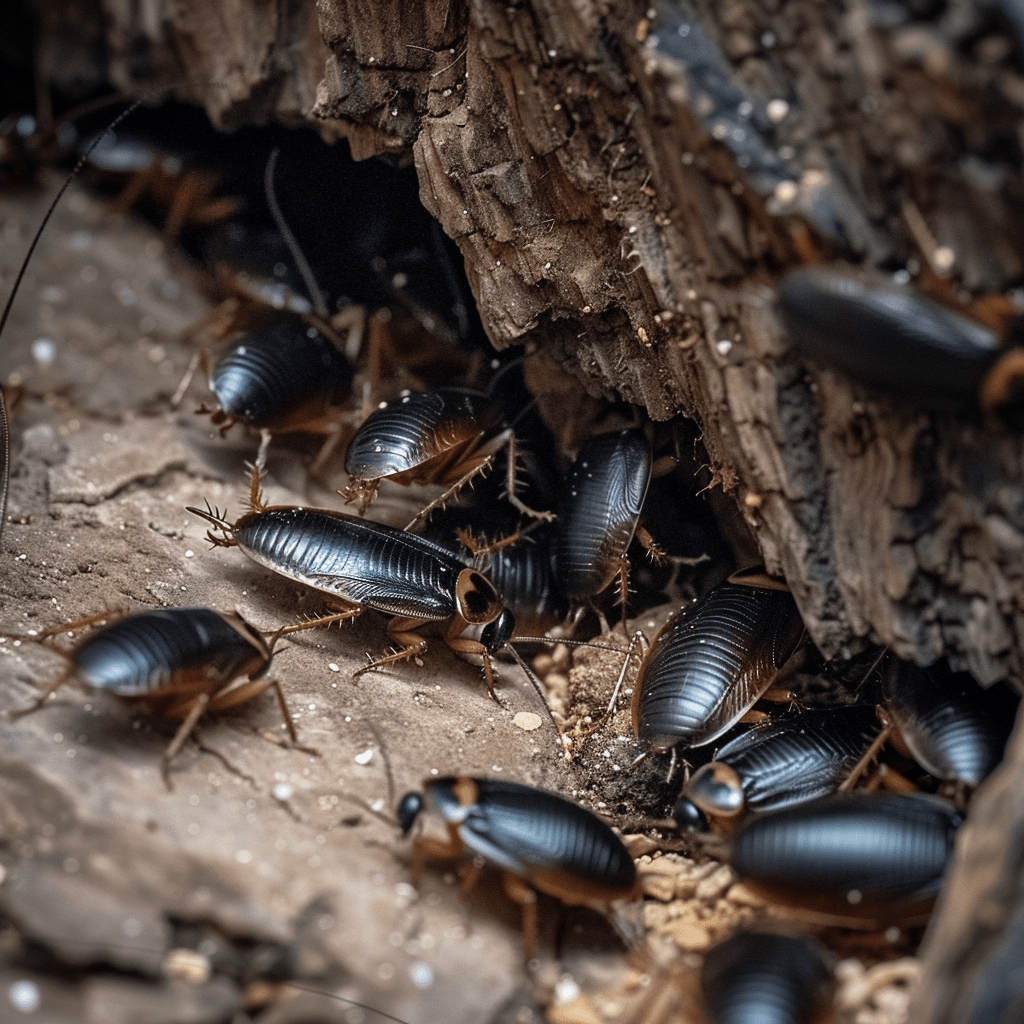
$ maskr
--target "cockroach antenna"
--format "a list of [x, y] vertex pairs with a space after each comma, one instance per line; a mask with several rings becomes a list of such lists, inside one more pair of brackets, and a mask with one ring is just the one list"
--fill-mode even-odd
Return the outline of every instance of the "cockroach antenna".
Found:
[[[116, 117], [87, 147], [55, 196], [34, 235], [20, 267], [0, 319], [0, 338], [6, 326], [14, 301], [24, 277], [29, 262], [46, 227], [63, 195], [103, 137], [112, 130], [142, 104], [143, 100], [137, 100]], [[9, 424], [3, 391], [0, 387], [0, 543], [6, 519], [10, 466], [10, 443]]]
[[308, 291], [310, 300], [317, 315], [326, 321], [330, 315], [326, 301], [309, 264], [297, 240], [286, 221], [277, 199], [274, 184], [274, 177], [280, 149], [276, 146], [269, 155], [265, 169], [264, 182], [265, 198], [275, 223], [285, 242]]

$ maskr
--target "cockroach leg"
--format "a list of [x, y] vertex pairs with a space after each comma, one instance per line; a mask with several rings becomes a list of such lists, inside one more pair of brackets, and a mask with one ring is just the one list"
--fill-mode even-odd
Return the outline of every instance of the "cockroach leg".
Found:
[[160, 772], [166, 788], [169, 792], [173, 790], [169, 775], [170, 763], [179, 752], [210, 702], [210, 696], [204, 693], [197, 696], [187, 717], [183, 720], [171, 742], [162, 756]]
[[479, 463], [475, 465], [458, 480], [424, 508], [404, 527], [402, 531], [407, 532], [424, 520], [438, 507], [442, 507], [476, 476], [488, 470], [493, 463], [494, 457], [493, 452]]

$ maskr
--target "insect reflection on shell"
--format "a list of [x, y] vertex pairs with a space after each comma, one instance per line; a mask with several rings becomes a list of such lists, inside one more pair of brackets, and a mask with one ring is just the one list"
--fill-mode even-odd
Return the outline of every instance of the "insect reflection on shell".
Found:
[[281, 312], [266, 326], [252, 332], [222, 355], [212, 371], [210, 385], [220, 407], [212, 418], [225, 429], [240, 421], [256, 429], [268, 429], [277, 432], [319, 428], [331, 408], [343, 400], [350, 388], [353, 371], [345, 356], [324, 336], [295, 313]]
[[739, 932], [710, 949], [705, 956], [700, 973], [701, 987], [705, 1003], [715, 1024], [811, 1024], [826, 1009], [835, 987], [832, 958], [818, 944], [807, 938], [768, 932]]
[[805, 802], [836, 791], [883, 728], [873, 705], [854, 705], [799, 711], [777, 716], [723, 746], [712, 762], [699, 768], [691, 777], [682, 794], [708, 814], [731, 817], [745, 810], [766, 811]]
[[619, 572], [642, 510], [652, 468], [651, 445], [640, 430], [624, 430], [590, 438], [583, 445], [565, 481], [565, 490], [556, 519], [556, 562], [562, 588], [571, 603], [578, 604], [602, 592]]

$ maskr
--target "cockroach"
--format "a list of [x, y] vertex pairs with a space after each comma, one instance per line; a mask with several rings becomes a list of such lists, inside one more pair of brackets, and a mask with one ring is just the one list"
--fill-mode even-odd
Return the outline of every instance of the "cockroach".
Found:
[[952, 806], [939, 798], [922, 795], [849, 793], [829, 796], [804, 804], [748, 817], [732, 841], [729, 862], [748, 886], [773, 900], [846, 918], [912, 922], [924, 918], [940, 889], [945, 870], [962, 817]]
[[409, 833], [424, 807], [437, 813], [447, 825], [448, 840], [421, 836], [416, 842], [412, 865], [413, 881], [417, 882], [425, 859], [459, 859], [467, 851], [502, 869], [505, 892], [523, 907], [523, 943], [526, 959], [533, 957], [537, 925], [536, 890], [552, 895], [568, 905], [606, 904], [637, 895], [637, 876], [633, 859], [611, 828], [593, 814], [557, 795], [522, 784], [489, 778], [445, 777], [425, 780], [423, 793], [411, 792], [402, 797], [396, 812], [403, 836]]
[[238, 421], [258, 431], [265, 430], [275, 433], [322, 430], [337, 423], [336, 408], [349, 393], [353, 374], [352, 365], [334, 343], [297, 313], [284, 310], [275, 314], [269, 324], [246, 335], [242, 341], [227, 350], [215, 363], [209, 373], [209, 386], [219, 405], [214, 411], [201, 407], [224, 434]]
[[[713, 761], [697, 769], [682, 791], [681, 802], [690, 802], [709, 815], [729, 819], [747, 811], [767, 811], [802, 803], [838, 791], [883, 728], [873, 705], [856, 705], [798, 711], [772, 718], [724, 745]], [[687, 822], [693, 817], [692, 812], [677, 805], [676, 812]]]
[[350, 442], [346, 456], [346, 469], [351, 481], [341, 493], [347, 503], [359, 501], [361, 514], [374, 498], [382, 480], [389, 479], [399, 484], [430, 483], [446, 486], [444, 493], [422, 510], [406, 529], [411, 528], [455, 495], [474, 477], [490, 468], [499, 450], [507, 450], [507, 498], [522, 514], [549, 521], [551, 513], [534, 511], [516, 496], [516, 443], [514, 431], [496, 404], [484, 393], [458, 389], [440, 389], [433, 391], [406, 394], [393, 403], [384, 403], [361, 424]]
[[700, 973], [702, 995], [712, 1021], [717, 1024], [809, 1024], [821, 1019], [831, 1001], [835, 988], [834, 959], [817, 943], [807, 937], [779, 933], [750, 931], [738, 933], [712, 947], [705, 956]]
[[190, 225], [210, 225], [227, 219], [239, 210], [239, 201], [234, 197], [216, 195], [220, 182], [218, 174], [210, 169], [187, 165], [184, 155], [163, 150], [132, 132], [118, 134], [108, 129], [100, 134], [88, 156], [88, 166], [97, 174], [124, 184], [112, 207], [116, 212], [125, 213], [147, 200], [166, 210], [164, 234], [169, 243], [177, 240], [183, 230]]
[[[264, 505], [260, 494], [258, 466], [253, 468], [248, 511], [232, 523], [216, 509], [187, 509], [215, 527], [206, 536], [215, 547], [236, 546], [255, 562], [285, 577], [328, 594], [340, 610], [327, 618], [340, 621], [358, 616], [366, 607], [390, 615], [387, 634], [402, 647], [356, 672], [356, 676], [393, 662], [412, 659], [426, 651], [426, 642], [413, 631], [430, 622], [449, 622], [445, 641], [455, 652], [481, 655], [489, 693], [496, 701], [490, 655], [507, 646], [516, 622], [495, 588], [480, 572], [467, 567], [442, 546], [424, 538], [352, 515], [327, 509]], [[463, 635], [472, 627], [482, 627], [479, 641]]]
[[[303, 252], [285, 220], [276, 199], [272, 180], [279, 150], [273, 150], [268, 160], [265, 177], [266, 202], [312, 297], [311, 302], [289, 292], [287, 308], [273, 308], [251, 292], [240, 290], [244, 298], [222, 304], [227, 310], [227, 321], [216, 329], [225, 336], [243, 325], [249, 330], [213, 363], [205, 350], [194, 358], [171, 403], [175, 406], [183, 396], [197, 366], [202, 365], [218, 405], [213, 410], [201, 405], [198, 412], [209, 413], [223, 436], [237, 421], [264, 435], [258, 461], [262, 462], [271, 433], [316, 432], [328, 434], [328, 440], [314, 464], [320, 467], [335, 445], [339, 426], [339, 407], [350, 392], [354, 371], [342, 348], [342, 331], [358, 343], [362, 333], [363, 310], [356, 306], [329, 320], [327, 305]], [[204, 323], [219, 321], [224, 316], [220, 306]]]
[[200, 607], [145, 611], [119, 619], [83, 640], [68, 655], [68, 670], [45, 689], [29, 707], [10, 713], [15, 719], [40, 708], [55, 691], [67, 682], [76, 681], [91, 689], [108, 692], [129, 703], [140, 704], [167, 717], [183, 721], [162, 757], [161, 773], [169, 789], [169, 765], [205, 712], [221, 710], [246, 702], [272, 687], [277, 697], [282, 717], [292, 742], [298, 743], [295, 728], [279, 682], [266, 678], [276, 641], [287, 629], [268, 638], [236, 613], [223, 613]]
[[908, 398], [922, 408], [933, 410], [963, 409], [979, 405], [987, 411], [1015, 401], [1024, 367], [1024, 349], [1001, 350], [997, 335], [982, 325], [941, 306], [913, 290], [892, 284], [872, 284], [848, 271], [821, 267], [796, 270], [787, 275], [778, 290], [778, 308], [788, 337], [808, 355], [886, 393]]
[[939, 779], [977, 786], [1001, 761], [1014, 721], [1018, 702], [1010, 693], [995, 689], [983, 690], [968, 673], [953, 673], [944, 662], [924, 670], [911, 663], [892, 658], [883, 671], [882, 693], [885, 706], [911, 754], [924, 769]]
[[728, 582], [711, 591], [701, 602], [676, 614], [658, 634], [643, 661], [633, 694], [632, 709], [634, 734], [656, 751], [665, 751], [679, 745], [696, 747], [713, 741], [740, 719], [771, 686], [779, 669], [795, 651], [803, 634], [803, 625], [795, 603], [788, 590]]
[[582, 447], [566, 479], [556, 519], [556, 563], [560, 583], [570, 603], [578, 606], [600, 593], [618, 576], [622, 581], [622, 598], [624, 609], [627, 591], [625, 554], [636, 531], [651, 474], [652, 454], [650, 443], [641, 430], [630, 429], [589, 438]]

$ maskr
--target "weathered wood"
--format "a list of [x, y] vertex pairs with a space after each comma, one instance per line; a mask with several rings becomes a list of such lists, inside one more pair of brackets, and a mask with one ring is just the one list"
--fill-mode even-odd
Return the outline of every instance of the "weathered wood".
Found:
[[922, 948], [925, 968], [909, 1019], [924, 1024], [960, 1024], [1008, 1024], [1019, 1019], [1024, 983], [1019, 970], [1024, 942], [1023, 884], [1024, 870], [1024, 734], [1019, 729], [1004, 762], [972, 802], [969, 827], [962, 829], [954, 860]]

